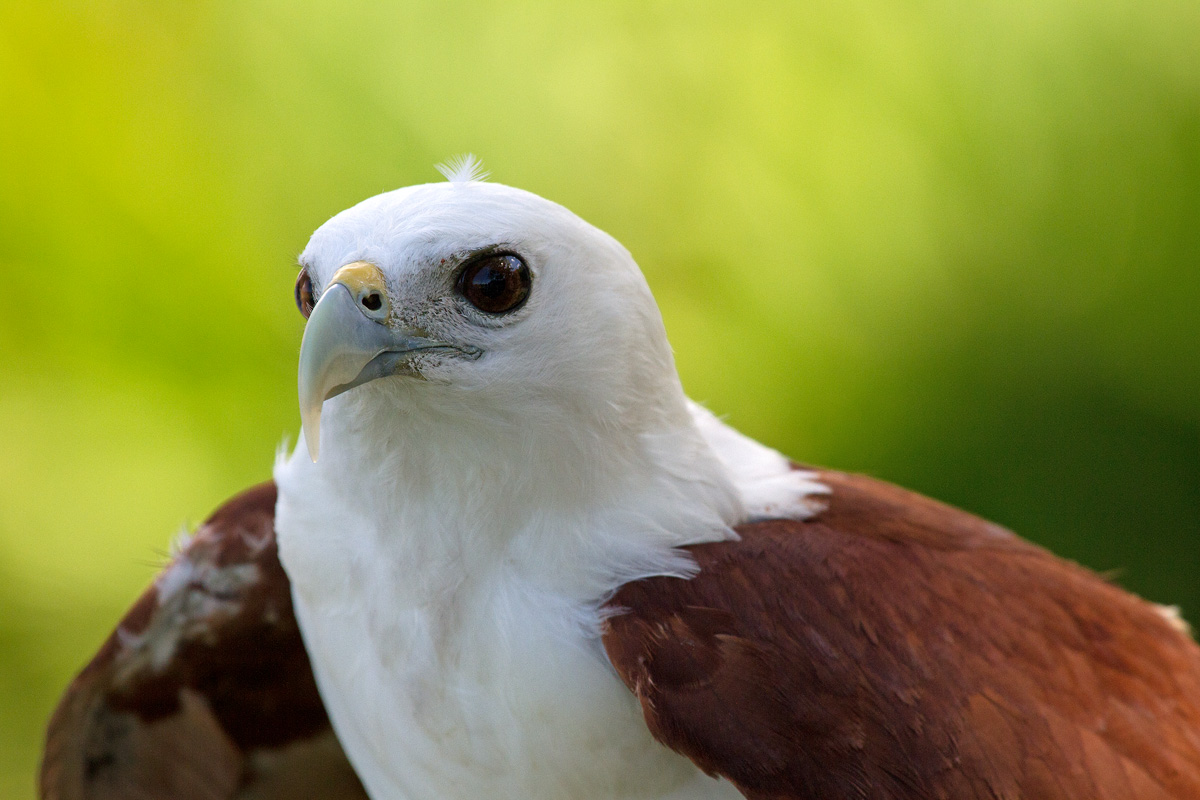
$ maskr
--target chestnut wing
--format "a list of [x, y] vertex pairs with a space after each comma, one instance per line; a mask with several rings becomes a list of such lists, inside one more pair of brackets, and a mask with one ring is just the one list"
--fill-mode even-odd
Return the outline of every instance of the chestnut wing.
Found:
[[691, 580], [657, 577], [626, 584], [611, 600], [604, 645], [620, 676], [639, 699], [652, 734], [712, 774], [723, 775], [754, 800], [847, 800], [854, 798], [989, 800], [1132, 800], [1200, 798], [1200, 648], [1158, 609], [1096, 576], [969, 514], [869, 478], [824, 471], [820, 477], [832, 490], [828, 508], [808, 521], [774, 520], [739, 526], [740, 541], [691, 546], [701, 573]]
[[330, 727], [294, 617], [288, 580], [277, 557], [274, 527], [275, 485], [268, 482], [233, 498], [200, 527], [145, 592], [66, 691], [49, 724], [40, 776], [40, 797], [44, 800], [223, 800], [233, 798], [307, 798], [311, 800], [367, 798]]

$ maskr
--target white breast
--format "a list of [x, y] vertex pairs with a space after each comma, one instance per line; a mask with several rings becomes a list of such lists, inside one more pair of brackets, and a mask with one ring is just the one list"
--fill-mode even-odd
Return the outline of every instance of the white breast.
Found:
[[[509, 798], [526, 800], [580, 798], [737, 797], [737, 792], [700, 774], [691, 762], [656, 743], [647, 731], [636, 701], [608, 665], [587, 619], [592, 612], [566, 600], [499, 579], [487, 586], [462, 585], [439, 605], [414, 608], [386, 571], [361, 569], [367, 555], [345, 545], [331, 557], [306, 561], [287, 545], [282, 552], [295, 588], [296, 611], [335, 730], [375, 800]], [[296, 514], [286, 509], [281, 515], [281, 529], [297, 534]], [[365, 532], [360, 529], [346, 539], [363, 541]]]
[[[438, 537], [439, 520], [427, 509], [415, 508], [380, 519], [314, 468], [304, 454], [276, 466], [280, 495], [277, 517], [281, 557], [293, 583], [296, 613], [333, 726], [374, 800], [571, 800], [634, 800], [741, 797], [728, 783], [708, 778], [687, 759], [658, 744], [647, 731], [638, 704], [609, 665], [599, 642], [598, 597], [578, 599], [531, 579], [517, 555], [489, 554], [490, 567], [473, 573], [470, 562], [438, 549], [400, 557], [392, 545]], [[692, 410], [703, 436], [713, 446], [742, 496], [752, 501], [748, 517], [780, 510], [804, 514], [808, 496], [823, 491], [806, 473], [790, 472], [782, 456], [742, 437], [697, 407]]]

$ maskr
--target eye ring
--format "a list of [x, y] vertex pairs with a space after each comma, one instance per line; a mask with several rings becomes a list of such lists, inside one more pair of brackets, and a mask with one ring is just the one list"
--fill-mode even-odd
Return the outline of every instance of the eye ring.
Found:
[[294, 294], [297, 307], [304, 318], [308, 319], [315, 305], [315, 301], [311, 277], [310, 277], [306, 268], [302, 268], [299, 273], [295, 285]]
[[530, 292], [532, 278], [529, 268], [519, 256], [511, 253], [490, 253], [470, 261], [463, 269], [457, 280], [457, 291], [474, 307], [485, 313], [495, 315], [513, 311], [524, 303]]

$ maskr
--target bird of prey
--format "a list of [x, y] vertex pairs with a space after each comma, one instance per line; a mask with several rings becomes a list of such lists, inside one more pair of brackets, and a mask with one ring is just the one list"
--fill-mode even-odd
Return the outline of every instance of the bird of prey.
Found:
[[1200, 652], [1177, 617], [981, 519], [874, 479], [799, 465], [732, 429], [684, 396], [655, 300], [631, 254], [611, 237], [539, 195], [485, 181], [473, 159], [446, 169], [448, 180], [380, 194], [334, 216], [317, 230], [303, 253], [295, 297], [307, 321], [298, 361], [302, 443], [276, 461], [273, 480], [228, 502], [187, 541], [67, 691], [49, 725], [39, 787], [44, 799], [371, 798], [375, 800], [703, 800], [744, 797], [754, 800], [1180, 800], [1200, 798]]

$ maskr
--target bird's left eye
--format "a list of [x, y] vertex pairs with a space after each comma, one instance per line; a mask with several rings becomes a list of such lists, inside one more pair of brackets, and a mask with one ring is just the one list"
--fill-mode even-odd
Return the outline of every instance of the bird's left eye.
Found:
[[524, 261], [511, 253], [500, 253], [479, 258], [471, 262], [458, 277], [458, 292], [475, 307], [490, 314], [501, 314], [522, 304], [529, 295], [529, 285], [532, 281]]
[[297, 278], [295, 286], [295, 300], [298, 308], [306, 320], [309, 317], [315, 304], [312, 283], [312, 281], [306, 269], [302, 269]]

